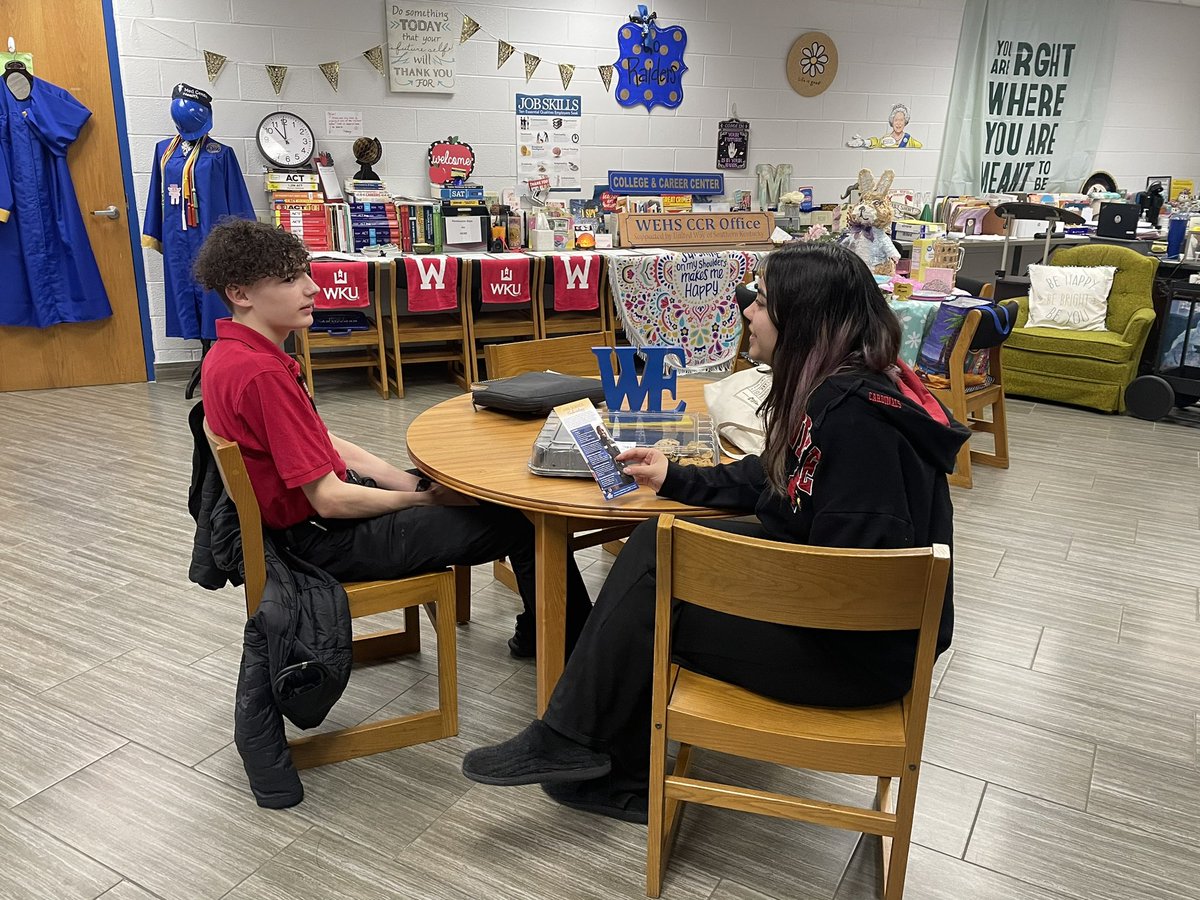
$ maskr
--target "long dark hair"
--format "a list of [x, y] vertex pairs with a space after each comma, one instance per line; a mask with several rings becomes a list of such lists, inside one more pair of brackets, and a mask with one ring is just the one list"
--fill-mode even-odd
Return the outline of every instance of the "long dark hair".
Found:
[[850, 250], [835, 244], [790, 243], [767, 256], [761, 275], [766, 287], [766, 310], [778, 333], [772, 359], [773, 385], [760, 410], [766, 422], [765, 449], [761, 457], [770, 484], [783, 494], [795, 460], [794, 444], [799, 435], [812, 394], [829, 375], [842, 371], [882, 372], [896, 362], [902, 330], [865, 262]]

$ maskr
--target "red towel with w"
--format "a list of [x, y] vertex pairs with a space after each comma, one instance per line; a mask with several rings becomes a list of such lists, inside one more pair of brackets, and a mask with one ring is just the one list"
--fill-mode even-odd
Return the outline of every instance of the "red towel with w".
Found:
[[551, 257], [554, 276], [554, 310], [559, 311], [588, 310], [598, 309], [599, 304], [598, 289], [602, 260], [598, 253], [555, 255]]
[[481, 272], [481, 298], [483, 303], [528, 303], [532, 301], [530, 285], [530, 257], [514, 254], [498, 258], [484, 258], [480, 260]]
[[444, 255], [405, 256], [408, 309], [415, 312], [444, 311], [458, 309], [458, 258]]
[[369, 281], [369, 270], [368, 263], [364, 261], [313, 261], [311, 265], [311, 276], [321, 291], [314, 299], [315, 308], [322, 310], [363, 308], [370, 306]]

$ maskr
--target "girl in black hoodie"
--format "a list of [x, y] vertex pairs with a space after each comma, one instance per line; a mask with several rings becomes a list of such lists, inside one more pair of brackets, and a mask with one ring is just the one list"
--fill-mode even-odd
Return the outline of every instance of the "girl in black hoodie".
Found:
[[[622, 453], [629, 474], [667, 499], [757, 515], [758, 523], [701, 521], [706, 526], [774, 540], [821, 546], [878, 549], [952, 544], [952, 507], [946, 478], [968, 434], [897, 357], [901, 329], [864, 262], [838, 245], [792, 244], [770, 254], [760, 275], [758, 298], [747, 310], [751, 357], [772, 367], [773, 385], [761, 411], [767, 425], [763, 455], [711, 468], [677, 467], [656, 450], [639, 448]], [[655, 587], [655, 519], [637, 528], [615, 562], [543, 717], [506, 742], [467, 753], [462, 770], [473, 781], [498, 785], [541, 783], [547, 794], [564, 805], [631, 821], [646, 822]], [[902, 697], [910, 687], [916, 647], [916, 632], [836, 632], [761, 623], [682, 603], [674, 631], [674, 659], [687, 668], [786, 702], [835, 707], [872, 706]], [[949, 647], [953, 628], [952, 582], [947, 585], [937, 652]]]

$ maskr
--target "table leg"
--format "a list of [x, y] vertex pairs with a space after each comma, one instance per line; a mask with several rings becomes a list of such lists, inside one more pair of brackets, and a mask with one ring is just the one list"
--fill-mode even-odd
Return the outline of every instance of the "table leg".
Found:
[[534, 513], [531, 517], [535, 530], [536, 574], [537, 690], [537, 712], [539, 717], [547, 707], [551, 694], [564, 668], [565, 646], [566, 570], [569, 536], [566, 519], [552, 514]]

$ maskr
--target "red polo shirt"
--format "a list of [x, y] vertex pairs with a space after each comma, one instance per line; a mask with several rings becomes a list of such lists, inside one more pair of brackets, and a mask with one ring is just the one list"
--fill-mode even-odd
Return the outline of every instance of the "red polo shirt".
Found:
[[228, 318], [216, 321], [217, 341], [203, 360], [201, 381], [206, 419], [214, 433], [239, 444], [266, 526], [275, 529], [290, 527], [316, 514], [300, 487], [334, 471], [344, 481], [346, 465], [330, 441], [327, 428], [316, 411], [301, 380], [299, 365], [265, 336]]

